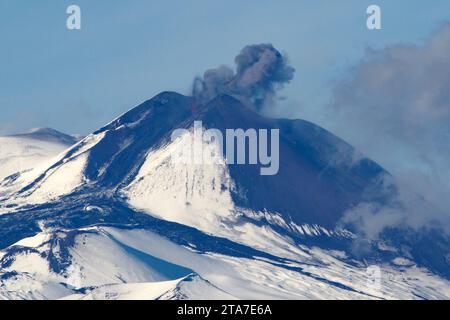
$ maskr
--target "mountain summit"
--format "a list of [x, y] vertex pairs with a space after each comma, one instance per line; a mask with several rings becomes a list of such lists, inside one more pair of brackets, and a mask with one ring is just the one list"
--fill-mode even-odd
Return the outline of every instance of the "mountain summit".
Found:
[[51, 128], [32, 128], [29, 132], [20, 134], [12, 135], [12, 137], [24, 138], [38, 140], [42, 141], [53, 142], [67, 145], [71, 145], [75, 143], [79, 140], [78, 137], [69, 135], [56, 130]]
[[6, 136], [0, 136], [0, 181], [12, 174], [31, 170], [35, 166], [48, 160], [62, 152], [80, 139], [60, 132], [56, 130], [48, 128], [37, 128], [26, 133]]

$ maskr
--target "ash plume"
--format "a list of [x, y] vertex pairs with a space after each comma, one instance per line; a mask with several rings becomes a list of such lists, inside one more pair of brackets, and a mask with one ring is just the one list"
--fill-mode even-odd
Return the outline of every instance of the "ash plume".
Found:
[[258, 110], [273, 103], [276, 96], [276, 92], [293, 79], [295, 71], [295, 69], [289, 65], [288, 59], [270, 44], [259, 44], [245, 46], [235, 58], [236, 71], [227, 66], [221, 66], [215, 69], [207, 70], [202, 77], [198, 77], [194, 80], [192, 94], [194, 97], [202, 103], [206, 103], [215, 97], [220, 94], [229, 94], [239, 99], [245, 103], [250, 104]]

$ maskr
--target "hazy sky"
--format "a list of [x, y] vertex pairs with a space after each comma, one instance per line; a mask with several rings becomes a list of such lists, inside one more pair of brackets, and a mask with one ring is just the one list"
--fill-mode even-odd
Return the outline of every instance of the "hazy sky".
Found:
[[[223, 64], [232, 65], [234, 57], [245, 44], [269, 42], [289, 55], [292, 64], [297, 70], [294, 81], [286, 87], [282, 94], [289, 98], [279, 105], [279, 112], [285, 116], [306, 118], [327, 127], [327, 116], [322, 106], [329, 100], [331, 83], [345, 70], [361, 58], [367, 46], [378, 48], [398, 42], [420, 43], [450, 15], [450, 4], [448, 0], [434, 0], [432, 7], [425, 1], [366, 1], [362, 0], [322, 1], [255, 1], [185, 0], [181, 1], [115, 0], [44, 0], [40, 1], [0, 0], [0, 134], [19, 132], [34, 127], [52, 127], [68, 133], [89, 133], [128, 109], [164, 90], [173, 90], [187, 94], [194, 76], [202, 74], [204, 70]], [[382, 6], [382, 31], [369, 31], [366, 27], [366, 7], [374, 3]], [[70, 31], [66, 29], [66, 7], [71, 4], [80, 5], [82, 12], [82, 31]]]

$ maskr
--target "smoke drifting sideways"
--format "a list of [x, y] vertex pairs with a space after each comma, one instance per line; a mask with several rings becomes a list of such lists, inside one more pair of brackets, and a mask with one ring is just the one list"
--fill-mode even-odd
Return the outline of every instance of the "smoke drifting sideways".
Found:
[[289, 65], [288, 57], [282, 54], [270, 44], [259, 44], [245, 46], [235, 58], [236, 71], [227, 66], [221, 66], [215, 69], [207, 70], [202, 77], [197, 77], [194, 81], [192, 91], [192, 96], [196, 98], [202, 104], [206, 103], [221, 94], [228, 94], [242, 101], [244, 104], [252, 106], [259, 111], [263, 108], [274, 104], [277, 91], [283, 88], [285, 84], [290, 82], [294, 78], [295, 69]]
[[333, 99], [328, 110], [336, 124], [333, 131], [348, 141], [368, 157], [380, 163], [395, 177], [395, 181], [385, 180], [386, 192], [390, 192], [390, 185], [394, 184], [398, 190], [394, 201], [382, 206], [372, 203], [360, 203], [344, 215], [342, 222], [358, 227], [359, 231], [371, 238], [378, 238], [385, 230], [396, 227], [411, 228], [415, 230], [442, 229], [450, 239], [450, 101], [450, 21], [440, 26], [423, 44], [395, 44], [379, 49], [368, 49], [360, 62], [348, 70], [333, 88]]

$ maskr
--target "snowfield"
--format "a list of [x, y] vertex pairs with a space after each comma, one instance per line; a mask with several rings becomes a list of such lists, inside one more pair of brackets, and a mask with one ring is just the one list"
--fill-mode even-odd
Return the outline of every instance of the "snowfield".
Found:
[[51, 159], [66, 149], [68, 145], [56, 142], [48, 141], [42, 141], [18, 137], [0, 137], [0, 180], [2, 180], [8, 176], [18, 172], [28, 171], [32, 169], [40, 163], [43, 163]]
[[[178, 245], [152, 232], [144, 230], [126, 230], [108, 227], [93, 227], [77, 231], [54, 231], [50, 233], [41, 233], [34, 237], [22, 240], [2, 252], [1, 266], [0, 297], [6, 299], [192, 299], [421, 299], [450, 299], [450, 283], [419, 268], [406, 268], [400, 271], [384, 265], [380, 288], [371, 288], [364, 266], [356, 267], [343, 262], [332, 253], [315, 248], [308, 251], [308, 256], [301, 256], [285, 264], [265, 259], [238, 258], [219, 254], [197, 252], [191, 248]], [[56, 262], [60, 265], [71, 262], [65, 270], [54, 269]], [[64, 247], [70, 243], [70, 248]]]

